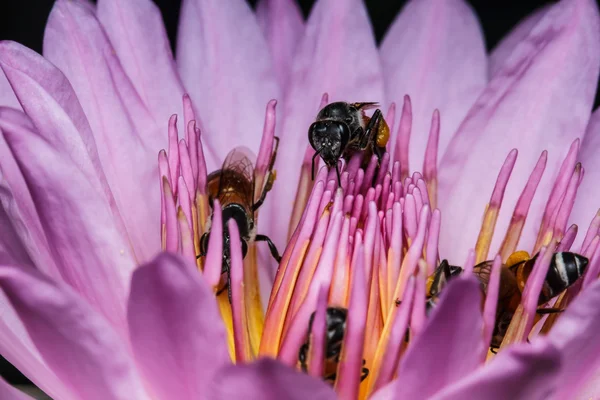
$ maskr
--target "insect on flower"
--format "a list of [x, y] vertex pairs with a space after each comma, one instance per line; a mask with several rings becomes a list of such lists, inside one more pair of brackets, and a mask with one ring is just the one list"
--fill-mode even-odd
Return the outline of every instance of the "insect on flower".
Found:
[[370, 160], [371, 154], [375, 154], [380, 161], [386, 151], [386, 147], [390, 134], [389, 126], [383, 117], [380, 109], [376, 109], [371, 118], [365, 115], [365, 110], [378, 107], [378, 103], [372, 102], [359, 102], [355, 103], [335, 102], [327, 105], [319, 112], [314, 123], [309, 127], [308, 136], [310, 144], [315, 151], [312, 161], [311, 177], [314, 181], [314, 161], [318, 154], [329, 168], [335, 166], [339, 185], [341, 183], [340, 172], [337, 164], [339, 159], [343, 157], [347, 160], [358, 151], [366, 151], [364, 160]]
[[[520, 302], [523, 291], [539, 254], [531, 258], [525, 251], [519, 251], [512, 254], [500, 271], [500, 280], [495, 325], [490, 347], [493, 353], [500, 347], [511, 321]], [[553, 254], [538, 300], [538, 306], [544, 305], [570, 287], [580, 279], [585, 271], [589, 261], [586, 257], [572, 252], [558, 252]], [[463, 271], [462, 267], [450, 266], [447, 261], [443, 260], [432, 276], [428, 280], [428, 291], [427, 306], [429, 311], [433, 308], [444, 285], [453, 277], [460, 275]], [[480, 263], [474, 267], [473, 272], [481, 283], [484, 294], [486, 294], [491, 272], [493, 261], [488, 260]], [[541, 314], [557, 313], [564, 310], [557, 308], [539, 308], [536, 313]]]
[[[346, 328], [347, 315], [348, 311], [346, 308], [338, 307], [328, 307], [326, 310], [326, 332], [325, 355], [325, 369], [324, 380], [334, 383], [336, 379], [338, 367], [342, 350], [343, 341]], [[306, 373], [308, 369], [308, 355], [311, 343], [310, 338], [315, 315], [314, 311], [310, 318], [306, 340], [300, 348], [298, 359], [301, 369]], [[361, 377], [361, 382], [368, 377], [369, 370], [364, 367], [365, 361], [363, 358], [363, 365]]]
[[[242, 255], [245, 259], [250, 243], [257, 241], [266, 241], [273, 257], [280, 263], [281, 258], [275, 245], [267, 235], [257, 234], [254, 214], [262, 205], [268, 192], [272, 189], [277, 174], [273, 168], [276, 159], [279, 137], [274, 137], [274, 146], [267, 172], [267, 178], [258, 200], [254, 202], [255, 184], [254, 167], [247, 149], [241, 147], [233, 148], [223, 162], [222, 168], [211, 173], [207, 178], [207, 187], [209, 195], [209, 203], [212, 209], [214, 199], [218, 200], [222, 210], [223, 230], [223, 253], [221, 274], [227, 274], [227, 283], [217, 291], [217, 295], [227, 288], [230, 302], [231, 302], [230, 267], [231, 262], [230, 251], [230, 236], [226, 226], [229, 219], [234, 219], [239, 229], [242, 249]], [[200, 240], [200, 254], [197, 258], [207, 255], [210, 232], [210, 224]]]

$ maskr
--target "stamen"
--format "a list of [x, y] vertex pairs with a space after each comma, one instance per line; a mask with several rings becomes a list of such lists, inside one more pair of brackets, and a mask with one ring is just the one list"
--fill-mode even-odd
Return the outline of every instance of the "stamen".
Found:
[[573, 206], [574, 206], [576, 194], [580, 183], [581, 171], [581, 164], [577, 163], [568, 185], [565, 196], [559, 208], [559, 210], [553, 230], [554, 232], [553, 236], [557, 241], [561, 241], [566, 227], [568, 218], [571, 213]]
[[[483, 318], [484, 323], [483, 338], [486, 347], [490, 345], [494, 329], [496, 325], [496, 315], [499, 291], [500, 283], [500, 276], [502, 265], [502, 258], [497, 254], [492, 265], [489, 280], [487, 286], [487, 292], [484, 305]], [[482, 360], [485, 360], [486, 353], [482, 353]]]
[[259, 197], [263, 188], [265, 175], [269, 166], [269, 163], [272, 157], [273, 150], [276, 116], [276, 109], [277, 101], [273, 99], [269, 101], [266, 108], [264, 125], [260, 148], [257, 157], [254, 171], [255, 177], [255, 198]]
[[536, 191], [545, 169], [547, 160], [547, 151], [544, 150], [537, 162], [517, 202], [512, 216], [511, 221], [499, 251], [504, 263], [512, 253], [516, 250], [526, 219], [532, 201]]
[[551, 249], [555, 246], [550, 246], [541, 248], [531, 273], [524, 288], [521, 301], [514, 314], [501, 345], [500, 350], [513, 343], [524, 341], [531, 330], [536, 314], [538, 300], [550, 263], [553, 253]]
[[404, 221], [404, 226], [409, 240], [414, 240], [417, 233], [417, 216], [416, 205], [415, 200], [413, 195], [407, 193], [405, 200], [403, 209]]
[[[392, 380], [398, 365], [401, 354], [404, 341], [415, 298], [415, 292], [416, 278], [410, 277], [407, 283], [404, 298], [389, 309], [388, 322], [381, 337], [367, 382], [367, 393], [370, 394], [383, 386]], [[421, 301], [418, 297], [416, 301]]]
[[230, 269], [231, 301], [231, 305], [233, 320], [233, 326], [235, 345], [235, 353], [237, 362], [249, 362], [253, 359], [247, 328], [247, 320], [245, 312], [246, 308], [244, 294], [244, 272], [240, 238], [237, 224], [234, 219], [230, 219], [227, 223], [230, 239]]
[[[421, 332], [425, 324], [426, 316], [425, 301], [417, 301], [413, 306], [410, 323], [411, 335], [411, 340], [414, 340]], [[424, 260], [420, 259], [418, 264], [419, 268], [417, 274], [415, 284], [415, 299], [426, 299], [426, 293], [427, 265]]]
[[222, 210], [218, 199], [214, 199], [213, 207], [213, 213], [207, 253], [205, 258], [204, 267], [204, 278], [211, 287], [216, 287], [219, 283], [222, 272], [223, 244]]
[[582, 244], [580, 253], [586, 252], [593, 238], [597, 235], [600, 228], [600, 208], [591, 222], [589, 226]]
[[578, 232], [578, 226], [574, 224], [572, 224], [568, 229], [561, 241], [559, 243], [556, 252], [562, 252], [569, 251], [575, 239]]
[[326, 322], [327, 298], [327, 294], [328, 290], [326, 286], [321, 286], [318, 292], [317, 304], [312, 326], [312, 331], [308, 333], [310, 336], [310, 342], [311, 344], [308, 355], [308, 374], [319, 379], [323, 376], [327, 328]]
[[181, 206], [179, 206], [177, 212], [177, 217], [179, 226], [180, 236], [180, 251], [183, 256], [192, 262], [196, 264], [196, 253], [195, 253], [193, 237], [189, 223], [186, 215]]
[[394, 154], [394, 161], [399, 161], [400, 165], [400, 178], [403, 180], [409, 175], [409, 147], [412, 124], [412, 107], [410, 97], [405, 95], [400, 121], [396, 138]]
[[466, 276], [470, 276], [473, 272], [474, 267], [475, 263], [475, 251], [471, 248], [468, 253], [468, 255], [464, 265], [464, 275]]
[[170, 174], [170, 180], [173, 184], [172, 190], [174, 195], [176, 196], [178, 192], [177, 187], [177, 182], [179, 174], [179, 163], [180, 161], [178, 143], [177, 116], [178, 115], [174, 114], [169, 118], [168, 131], [168, 157]]
[[168, 252], [177, 252], [179, 245], [179, 235], [177, 219], [177, 214], [173, 194], [167, 178], [163, 176], [162, 180], [163, 194], [162, 198], [165, 205], [165, 225], [163, 242], [165, 245], [163, 249]]
[[479, 263], [487, 259], [496, 223], [506, 187], [516, 161], [518, 152], [514, 148], [507, 157], [501, 169], [498, 177], [489, 203], [486, 208], [482, 225], [475, 248], [476, 252], [476, 263]]
[[336, 257], [333, 277], [329, 297], [329, 303], [348, 307], [348, 291], [350, 280], [350, 276], [351, 272], [348, 257], [348, 241], [344, 239], [349, 237], [350, 223], [350, 218], [346, 213], [343, 223], [340, 236], [339, 246]]
[[579, 151], [579, 139], [576, 139], [571, 145], [566, 157], [564, 159], [547, 202], [538, 234], [533, 253], [537, 253], [540, 247], [548, 244], [551, 239], [553, 220], [552, 218], [560, 204], [562, 198], [567, 188], [576, 163], [577, 155]]
[[437, 206], [437, 170], [440, 124], [440, 112], [436, 109], [433, 114], [432, 118], [430, 131], [425, 153], [423, 168], [424, 177], [427, 184], [427, 191], [430, 205], [434, 210]]
[[365, 268], [365, 258], [363, 246], [359, 246], [356, 252], [356, 262], [351, 270], [352, 278], [352, 289], [346, 325], [346, 330], [343, 341], [342, 350], [335, 387], [336, 392], [340, 398], [354, 399], [358, 397], [360, 383], [363, 355], [363, 344], [365, 341], [365, 334], [367, 315], [367, 305], [368, 303], [366, 282], [368, 282], [367, 278], [364, 274]]
[[427, 238], [426, 251], [426, 259], [428, 267], [427, 272], [428, 276], [432, 274], [438, 264], [439, 257], [438, 256], [438, 248], [439, 238], [441, 227], [441, 213], [438, 208], [433, 211], [432, 217], [430, 223], [429, 230]]
[[387, 114], [386, 113], [385, 119], [388, 124], [390, 132], [393, 132], [395, 121], [396, 108], [396, 104], [395, 102], [391, 102], [389, 106]]

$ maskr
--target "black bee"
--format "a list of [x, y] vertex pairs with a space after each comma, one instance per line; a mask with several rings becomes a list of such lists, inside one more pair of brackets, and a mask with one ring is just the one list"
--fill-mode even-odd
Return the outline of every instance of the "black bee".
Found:
[[[507, 266], [503, 265], [500, 272], [500, 280], [495, 325], [490, 347], [494, 353], [500, 346], [515, 312], [521, 301], [522, 292], [538, 256], [538, 253], [532, 258]], [[545, 304], [571, 286], [581, 278], [585, 271], [589, 261], [586, 257], [572, 252], [559, 252], [553, 254], [538, 301], [538, 306]], [[429, 309], [433, 308], [441, 290], [450, 278], [462, 274], [463, 268], [451, 266], [444, 260], [428, 280], [429, 287], [427, 303]], [[483, 293], [487, 295], [487, 287], [489, 282], [493, 261], [483, 261], [474, 267], [474, 273], [480, 282]], [[561, 312], [561, 309], [549, 308], [538, 308], [537, 314], [545, 314]], [[435, 277], [444, 275], [444, 280]]]
[[[324, 380], [334, 383], [336, 379], [337, 369], [339, 363], [346, 326], [347, 316], [347, 309], [339, 307], [328, 307], [326, 311], [326, 332], [325, 357]], [[299, 353], [298, 360], [303, 371], [307, 372], [308, 367], [307, 362], [308, 354], [310, 347], [310, 339], [315, 313], [313, 312], [310, 317], [307, 335], [305, 342], [300, 348]], [[369, 370], [364, 367], [362, 369], [361, 382], [368, 376]], [[363, 367], [366, 361], [363, 360]]]
[[[223, 232], [223, 245], [222, 274], [227, 274], [227, 280], [225, 286], [218, 291], [217, 296], [227, 287], [230, 303], [231, 301], [230, 272], [230, 236], [227, 226], [228, 219], [234, 219], [238, 226], [242, 249], [242, 255], [245, 259], [250, 244], [255, 241], [266, 241], [273, 257], [280, 263], [281, 259], [276, 247], [269, 237], [256, 233], [254, 214], [264, 202], [267, 194], [272, 188], [275, 178], [274, 165], [278, 148], [279, 138], [275, 137], [274, 149], [269, 164], [266, 181], [258, 201], [254, 202], [255, 185], [253, 164], [243, 148], [235, 148], [226, 157], [221, 169], [215, 171], [207, 176], [207, 189], [209, 196], [209, 202], [212, 208], [214, 198], [218, 200], [222, 209]], [[198, 258], [207, 254], [210, 230], [210, 221], [200, 240], [200, 254]]]
[[341, 180], [337, 163], [339, 159], [343, 157], [347, 160], [357, 151], [369, 150], [371, 153], [364, 159], [370, 159], [370, 154], [376, 154], [380, 160], [385, 152], [390, 133], [389, 127], [382, 115], [380, 109], [376, 109], [371, 118], [365, 115], [364, 110], [377, 107], [378, 103], [370, 102], [355, 103], [335, 102], [327, 105], [318, 113], [316, 120], [310, 127], [308, 133], [309, 142], [316, 152], [312, 160], [312, 177], [314, 181], [314, 161], [318, 154], [329, 168], [335, 166], [339, 184]]

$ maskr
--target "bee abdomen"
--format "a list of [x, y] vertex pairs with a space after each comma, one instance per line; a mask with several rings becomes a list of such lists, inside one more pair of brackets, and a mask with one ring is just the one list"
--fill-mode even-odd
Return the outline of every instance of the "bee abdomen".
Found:
[[560, 252], [553, 255], [549, 269], [540, 296], [539, 303], [540, 305], [545, 303], [575, 283], [584, 273], [589, 261], [586, 257], [572, 252]]

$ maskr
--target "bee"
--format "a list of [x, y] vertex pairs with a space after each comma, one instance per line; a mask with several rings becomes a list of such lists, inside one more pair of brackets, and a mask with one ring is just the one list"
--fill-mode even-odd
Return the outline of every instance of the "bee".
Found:
[[[326, 331], [324, 380], [333, 384], [336, 379], [337, 369], [340, 359], [344, 335], [345, 334], [348, 310], [344, 308], [338, 307], [328, 307], [326, 310]], [[300, 348], [299, 353], [298, 360], [303, 371], [307, 372], [308, 367], [307, 363], [310, 346], [310, 339], [315, 313], [313, 312], [310, 317], [309, 322], [306, 340]], [[361, 378], [361, 382], [368, 376], [369, 370], [364, 367], [366, 361], [363, 359], [363, 365]]]
[[[511, 264], [502, 266], [500, 273], [500, 281], [496, 314], [495, 325], [490, 346], [493, 353], [500, 347], [515, 312], [520, 303], [523, 290], [539, 254], [537, 254], [532, 258], [527, 258]], [[538, 301], [538, 306], [545, 304], [578, 281], [584, 273], [589, 262], [586, 257], [572, 252], [558, 252], [553, 254]], [[460, 267], [451, 266], [444, 260], [428, 280], [429, 287], [427, 299], [428, 311], [434, 307], [440, 292], [450, 278], [460, 275], [464, 270]], [[483, 294], [486, 295], [493, 262], [492, 260], [482, 262], [475, 266], [473, 271], [480, 283]], [[553, 308], [539, 308], [536, 313], [541, 314], [557, 313], [564, 310]]]
[[314, 123], [310, 125], [308, 133], [309, 143], [316, 152], [312, 159], [312, 179], [314, 180], [315, 170], [315, 160], [318, 155], [322, 158], [326, 165], [330, 168], [335, 166], [339, 185], [341, 181], [338, 165], [338, 160], [343, 157], [347, 160], [356, 152], [367, 150], [376, 155], [380, 160], [385, 152], [390, 133], [389, 127], [382, 115], [380, 109], [376, 109], [371, 118], [365, 115], [365, 110], [378, 107], [376, 102], [361, 102], [355, 103], [335, 102], [327, 105], [319, 112]]
[[[267, 178], [258, 201], [254, 201], [255, 186], [254, 173], [254, 166], [248, 154], [249, 150], [239, 147], [232, 150], [225, 159], [221, 169], [215, 171], [207, 176], [207, 189], [209, 196], [209, 203], [212, 210], [214, 198], [218, 200], [222, 209], [223, 232], [223, 252], [221, 273], [226, 275], [226, 283], [221, 289], [217, 291], [217, 295], [227, 288], [230, 303], [231, 301], [230, 268], [231, 264], [230, 247], [230, 236], [227, 226], [227, 221], [232, 219], [236, 222], [240, 235], [243, 259], [245, 257], [251, 243], [261, 241], [266, 242], [274, 259], [279, 263], [281, 258], [275, 245], [267, 235], [256, 234], [255, 213], [263, 203], [267, 194], [271, 190], [274, 183], [276, 174], [273, 168], [275, 161], [279, 142], [279, 138], [275, 137], [274, 147], [267, 171]], [[206, 256], [210, 234], [210, 223], [212, 216], [212, 211], [206, 231], [200, 238], [200, 254], [197, 258]]]

